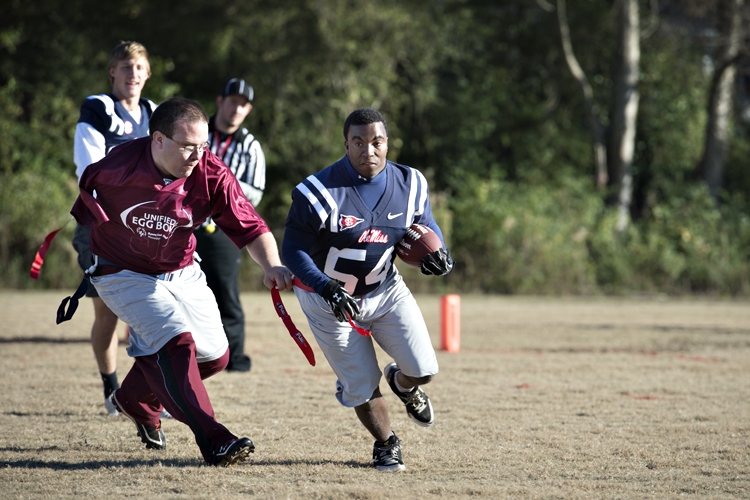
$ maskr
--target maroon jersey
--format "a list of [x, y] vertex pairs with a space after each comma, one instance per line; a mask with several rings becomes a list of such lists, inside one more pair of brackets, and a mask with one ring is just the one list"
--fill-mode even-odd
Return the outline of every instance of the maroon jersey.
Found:
[[150, 136], [128, 142], [116, 148], [105, 158], [87, 167], [80, 181], [80, 194], [71, 211], [78, 223], [91, 226], [91, 248], [94, 254], [126, 269], [145, 274], [158, 274], [175, 271], [192, 263], [196, 242], [192, 231], [210, 216], [231, 240], [241, 249], [260, 235], [269, 231], [268, 226], [247, 200], [236, 178], [217, 156], [207, 150], [189, 177], [176, 180], [166, 185], [152, 158]]

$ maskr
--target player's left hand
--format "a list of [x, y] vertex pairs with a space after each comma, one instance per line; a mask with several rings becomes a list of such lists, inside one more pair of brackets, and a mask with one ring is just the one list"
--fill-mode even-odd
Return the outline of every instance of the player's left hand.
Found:
[[354, 319], [360, 314], [360, 308], [356, 301], [343, 286], [343, 284], [337, 280], [331, 279], [320, 293], [321, 297], [326, 301], [339, 322], [347, 322], [350, 318]]
[[292, 288], [293, 274], [285, 266], [273, 266], [265, 273], [264, 280], [264, 284], [268, 289], [277, 288], [282, 291]]
[[453, 270], [454, 262], [450, 255], [450, 251], [446, 249], [442, 248], [421, 259], [421, 263], [420, 270], [422, 274], [427, 275], [443, 276], [448, 274]]

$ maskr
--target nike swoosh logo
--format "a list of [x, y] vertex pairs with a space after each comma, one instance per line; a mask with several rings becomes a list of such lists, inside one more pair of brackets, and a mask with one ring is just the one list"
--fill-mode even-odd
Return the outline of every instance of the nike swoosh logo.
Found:
[[394, 219], [404, 214], [403, 213], [402, 211], [401, 213], [395, 214], [388, 213], [387, 218], [390, 220]]

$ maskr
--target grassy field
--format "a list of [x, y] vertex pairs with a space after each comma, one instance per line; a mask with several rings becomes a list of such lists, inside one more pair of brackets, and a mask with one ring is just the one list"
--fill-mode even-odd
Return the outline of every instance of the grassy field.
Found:
[[[92, 318], [91, 303], [83, 302], [72, 322], [54, 325], [55, 309], [66, 292], [30, 293], [3, 291], [0, 296], [5, 325], [0, 332], [0, 497], [5, 498], [357, 498], [749, 498], [750, 490], [750, 309], [747, 302], [689, 299], [542, 298], [461, 296], [462, 348], [456, 355], [438, 351], [441, 372], [425, 390], [433, 402], [437, 420], [429, 430], [414, 425], [385, 383], [380, 385], [390, 406], [394, 429], [403, 440], [406, 472], [382, 474], [369, 467], [373, 440], [356, 420], [353, 411], [339, 406], [334, 397], [335, 379], [312, 336], [291, 292], [283, 295], [291, 315], [316, 350], [317, 366], [309, 366], [273, 311], [269, 294], [243, 294], [253, 368], [249, 374], [222, 373], [206, 381], [219, 420], [237, 434], [252, 437], [257, 449], [247, 462], [225, 469], [204, 466], [189, 429], [173, 419], [163, 422], [169, 448], [158, 452], [144, 449], [129, 419], [106, 417], [102, 402], [101, 385], [87, 337]], [[433, 335], [433, 344], [439, 349], [439, 296], [417, 296]], [[121, 345], [120, 380], [132, 364]], [[379, 350], [381, 365], [390, 362]]]

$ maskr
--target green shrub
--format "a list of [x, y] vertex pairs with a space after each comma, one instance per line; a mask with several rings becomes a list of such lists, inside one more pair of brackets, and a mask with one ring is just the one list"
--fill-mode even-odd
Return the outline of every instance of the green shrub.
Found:
[[650, 217], [633, 223], [623, 235], [615, 232], [616, 210], [604, 206], [599, 195], [583, 182], [568, 181], [558, 186], [519, 186], [504, 181], [467, 178], [462, 187], [467, 196], [452, 201], [454, 242], [452, 250], [458, 264], [449, 282], [458, 289], [491, 293], [544, 294], [647, 293], [745, 295], [750, 291], [750, 273], [747, 250], [750, 246], [750, 218], [739, 209], [746, 201], [735, 196], [718, 208], [703, 187], [689, 187], [682, 196], [654, 206]]
[[511, 293], [574, 294], [595, 292], [595, 275], [587, 246], [591, 231], [602, 208], [602, 201], [582, 182], [569, 181], [563, 186], [518, 186], [504, 181], [467, 178], [462, 188], [466, 195], [452, 202], [453, 215], [454, 253], [459, 264], [453, 282], [461, 288], [497, 293]]

